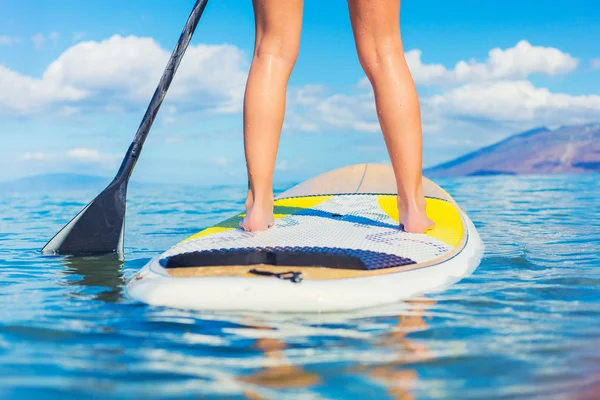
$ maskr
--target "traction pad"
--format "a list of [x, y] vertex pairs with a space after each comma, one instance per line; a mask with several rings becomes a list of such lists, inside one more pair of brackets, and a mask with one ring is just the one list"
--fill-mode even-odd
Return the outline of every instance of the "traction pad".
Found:
[[415, 261], [392, 254], [366, 250], [322, 247], [275, 247], [271, 248], [253, 248], [221, 249], [205, 251], [196, 251], [174, 255], [160, 260], [160, 264], [165, 268], [175, 268], [221, 266], [241, 266], [263, 264], [276, 266], [317, 267], [351, 270], [374, 270], [415, 264]]

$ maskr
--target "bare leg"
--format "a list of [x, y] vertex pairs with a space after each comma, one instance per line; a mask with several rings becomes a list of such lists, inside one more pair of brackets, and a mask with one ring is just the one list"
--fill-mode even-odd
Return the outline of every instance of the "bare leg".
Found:
[[247, 215], [239, 226], [250, 231], [265, 230], [273, 224], [273, 197], [272, 184], [277, 152], [285, 111], [287, 84], [297, 57], [299, 46], [302, 20], [303, 0], [253, 0], [256, 29], [254, 55], [247, 82], [244, 103], [244, 145], [249, 184], [248, 197], [246, 203]]
[[398, 191], [398, 205], [401, 223], [407, 232], [418, 233], [425, 232], [433, 226], [433, 222], [427, 218], [425, 211], [425, 200], [422, 189], [422, 136], [419, 104], [415, 85], [405, 60], [400, 31], [400, 0], [348, 0], [350, 14], [359, 60], [373, 87], [378, 117], [395, 174]]

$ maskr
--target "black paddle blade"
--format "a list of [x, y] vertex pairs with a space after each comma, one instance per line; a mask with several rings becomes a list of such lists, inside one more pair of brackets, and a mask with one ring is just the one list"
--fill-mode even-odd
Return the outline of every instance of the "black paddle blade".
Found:
[[77, 256], [114, 253], [123, 254], [123, 240], [126, 203], [127, 180], [114, 181], [91, 202], [45, 245], [42, 250], [42, 254], [67, 254]]
[[123, 242], [126, 192], [128, 180], [132, 173], [140, 154], [141, 150], [160, 107], [201, 16], [206, 6], [208, 0], [197, 0], [165, 69], [136, 134], [113, 182], [72, 220], [51, 240], [42, 249], [43, 254], [68, 254], [78, 256], [116, 253], [123, 254]]

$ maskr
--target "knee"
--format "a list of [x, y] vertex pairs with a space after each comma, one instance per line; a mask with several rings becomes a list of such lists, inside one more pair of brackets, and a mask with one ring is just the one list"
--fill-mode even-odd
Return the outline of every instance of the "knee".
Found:
[[295, 64], [298, 55], [299, 47], [299, 38], [283, 34], [272, 34], [266, 33], [257, 41], [253, 58], [273, 57], [291, 65]]
[[380, 67], [388, 62], [390, 57], [404, 57], [402, 43], [399, 37], [389, 36], [379, 38], [364, 38], [356, 41], [357, 52], [360, 63], [368, 77], [371, 78], [372, 74], [376, 74]]

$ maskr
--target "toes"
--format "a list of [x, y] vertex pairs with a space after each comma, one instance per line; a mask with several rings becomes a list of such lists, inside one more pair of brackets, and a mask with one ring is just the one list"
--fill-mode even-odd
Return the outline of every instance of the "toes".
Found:
[[426, 220], [418, 222], [412, 221], [407, 221], [406, 224], [402, 222], [399, 223], [399, 229], [407, 233], [425, 233], [435, 228], [435, 223], [427, 218]]
[[271, 220], [271, 222], [265, 225], [258, 223], [253, 222], [246, 218], [244, 218], [239, 224], [238, 226], [245, 231], [249, 232], [262, 231], [270, 228], [274, 226], [274, 220]]
[[245, 231], [247, 231], [249, 230], [245, 227], [244, 222], [246, 221], [242, 220], [238, 225], [238, 227]]

